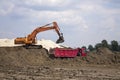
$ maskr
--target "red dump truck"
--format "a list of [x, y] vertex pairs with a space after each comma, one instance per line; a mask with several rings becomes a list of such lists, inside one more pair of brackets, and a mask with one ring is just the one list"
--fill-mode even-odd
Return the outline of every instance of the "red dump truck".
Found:
[[74, 49], [68, 48], [55, 48], [54, 52], [54, 56], [57, 57], [69, 57], [73, 58], [71, 57], [82, 56], [86, 56], [86, 49], [84, 48], [78, 48]]

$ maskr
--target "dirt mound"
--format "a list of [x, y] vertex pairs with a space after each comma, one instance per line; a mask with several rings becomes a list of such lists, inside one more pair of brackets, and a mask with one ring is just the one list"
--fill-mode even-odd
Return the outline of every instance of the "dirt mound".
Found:
[[46, 58], [48, 57], [47, 54], [48, 53], [46, 49], [27, 49], [23, 47], [1, 47], [0, 50], [0, 64], [5, 65], [13, 65], [18, 66], [35, 65], [44, 64], [44, 61], [46, 61], [50, 58]]
[[116, 53], [116, 54], [112, 52], [108, 49], [106, 48], [102, 48], [98, 51], [92, 52], [93, 53], [88, 53], [86, 57], [76, 56], [78, 57], [72, 58], [54, 58], [52, 54], [52, 56], [48, 53], [47, 49], [43, 48], [44, 49], [27, 49], [23, 47], [0, 47], [0, 65], [5, 65], [22, 66], [38, 66], [42, 65], [57, 66], [80, 66], [86, 64], [119, 64], [120, 62], [120, 53]]
[[94, 52], [88, 53], [88, 57], [87, 55], [86, 60], [88, 63], [97, 64], [116, 64], [120, 63], [120, 53], [114, 54], [116, 53], [114, 53], [110, 50], [107, 48], [100, 48]]

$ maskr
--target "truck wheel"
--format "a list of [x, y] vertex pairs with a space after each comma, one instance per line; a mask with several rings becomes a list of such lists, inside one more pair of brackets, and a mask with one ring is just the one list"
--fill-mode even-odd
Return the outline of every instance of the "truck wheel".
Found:
[[78, 51], [77, 56], [80, 56], [82, 54], [79, 52]]
[[29, 45], [25, 45], [25, 48], [28, 49], [29, 47]]

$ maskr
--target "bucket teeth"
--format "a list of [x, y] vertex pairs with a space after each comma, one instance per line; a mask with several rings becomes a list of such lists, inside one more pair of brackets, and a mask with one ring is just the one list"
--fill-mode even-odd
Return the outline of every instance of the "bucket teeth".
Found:
[[64, 41], [64, 40], [63, 36], [60, 36], [58, 40], [57, 39], [56, 43], [63, 43]]

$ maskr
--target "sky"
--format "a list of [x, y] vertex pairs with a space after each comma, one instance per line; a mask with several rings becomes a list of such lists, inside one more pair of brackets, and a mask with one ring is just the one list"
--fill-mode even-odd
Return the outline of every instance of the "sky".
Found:
[[[110, 41], [115, 40], [120, 41], [120, 0], [0, 0], [0, 38], [10, 38], [10, 39], [18, 37], [24, 37], [31, 33], [35, 28], [39, 27], [52, 22], [56, 21], [59, 26], [62, 33], [63, 33], [65, 40], [65, 42], [61, 44], [63, 45], [68, 45], [66, 46], [76, 47], [87, 46], [90, 44], [95, 45], [95, 44], [100, 42], [104, 39], [108, 41], [110, 44]], [[55, 42], [58, 38], [58, 37], [54, 30], [49, 30], [51, 31], [42, 32], [36, 35], [38, 40], [43, 39], [47, 39], [51, 40]]]

